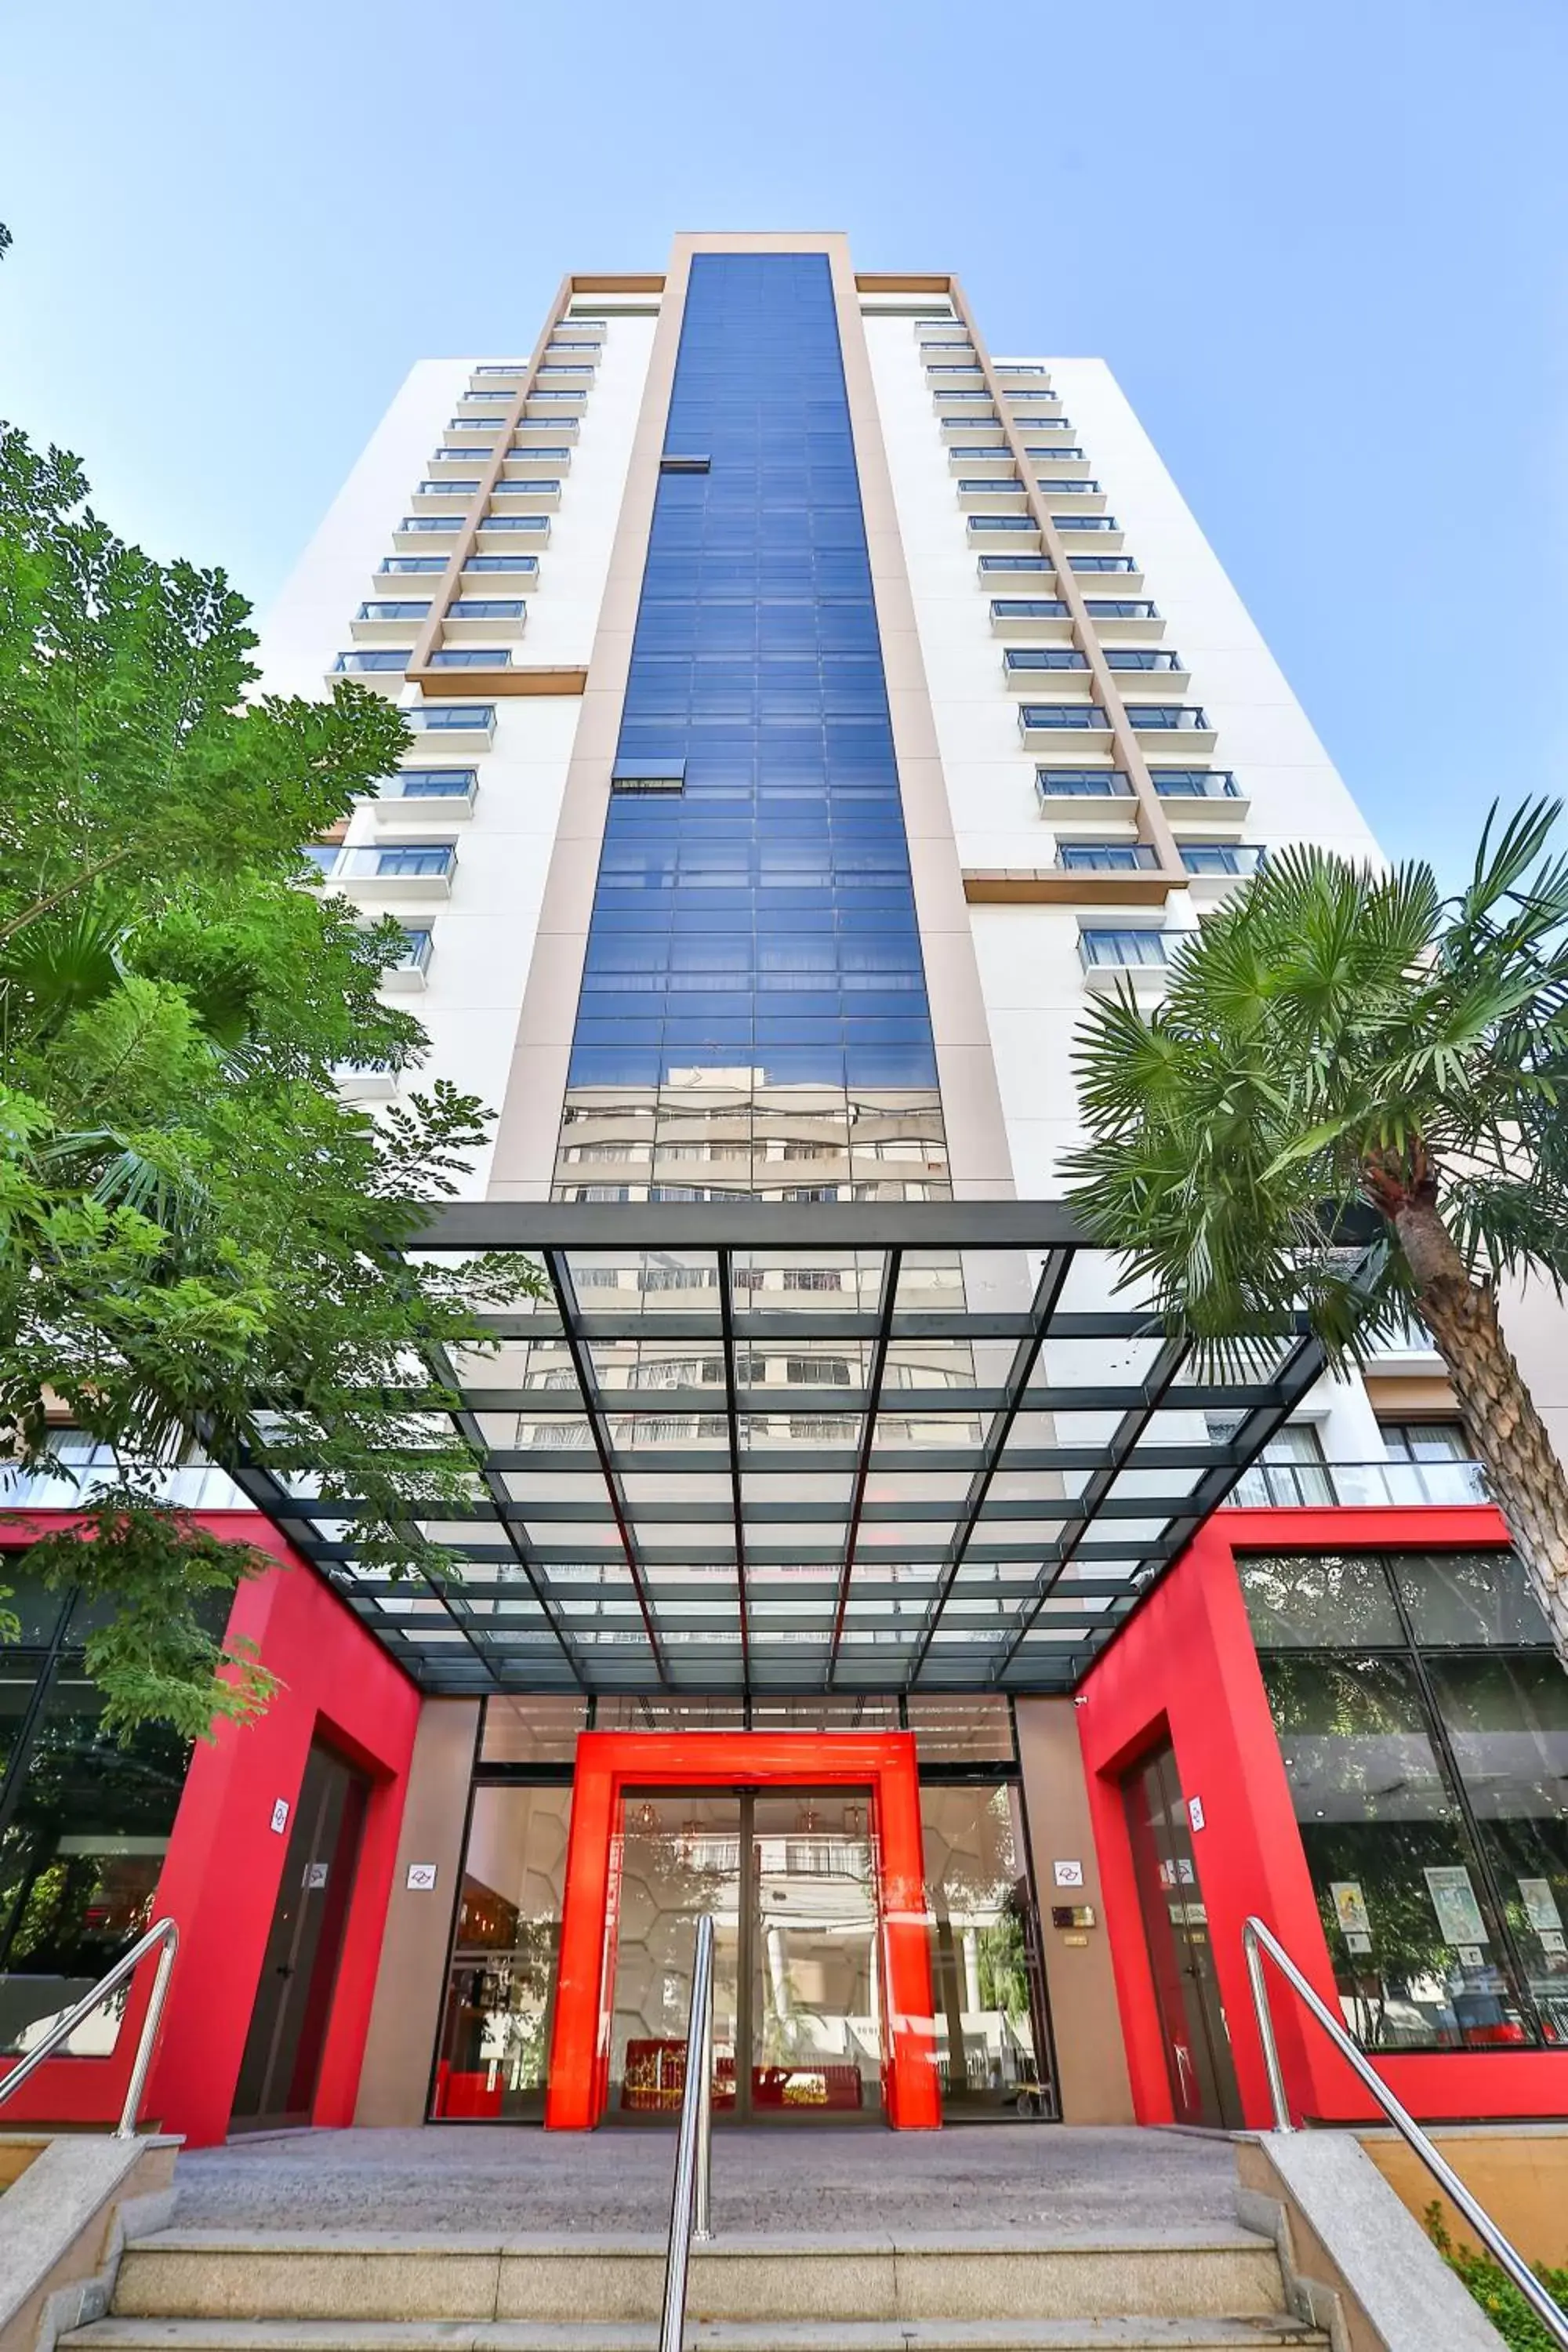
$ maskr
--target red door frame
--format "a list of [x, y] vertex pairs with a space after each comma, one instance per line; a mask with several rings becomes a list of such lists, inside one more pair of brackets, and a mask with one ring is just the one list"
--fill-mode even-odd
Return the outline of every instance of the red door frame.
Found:
[[592, 2129], [603, 2116], [608, 2094], [616, 1925], [615, 1847], [626, 1789], [728, 1787], [850, 1786], [870, 1790], [870, 1833], [877, 1876], [885, 2026], [882, 2072], [885, 2111], [894, 2129], [930, 2129], [941, 2126], [941, 2102], [929, 1958], [916, 1750], [912, 1733], [584, 1733], [577, 1738], [555, 2008], [546, 2094], [547, 2129]]

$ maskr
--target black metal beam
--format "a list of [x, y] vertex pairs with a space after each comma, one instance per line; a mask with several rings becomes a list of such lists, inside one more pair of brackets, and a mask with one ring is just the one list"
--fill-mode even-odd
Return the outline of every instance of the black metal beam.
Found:
[[872, 1346], [868, 1367], [863, 1422], [848, 1506], [841, 1571], [825, 1677], [826, 1688], [833, 1688], [850, 1591], [883, 1381], [891, 1337], [892, 1316], [902, 1256], [900, 1248], [889, 1248], [884, 1260], [878, 1318], [879, 1328]]
[[454, 1202], [435, 1208], [403, 1246], [412, 1252], [518, 1249], [537, 1255], [552, 1249], [624, 1253], [629, 1257], [658, 1249], [710, 1251], [721, 1247], [781, 1252], [899, 1248], [906, 1250], [1071, 1249], [1096, 1247], [1064, 1201], [777, 1202], [739, 1197], [701, 1202], [631, 1203], [495, 1201]]
[[995, 1672], [998, 1681], [1017, 1653], [1045, 1603], [1060, 1582], [1063, 1570], [1076, 1554], [1100, 1510], [1110, 1487], [1128, 1462], [1144, 1428], [1159, 1409], [1193, 1348], [1189, 1338], [1168, 1339], [1152, 1370], [1142, 1402], [1125, 1414], [1110, 1442], [1103, 1467], [1089, 1478], [1079, 1500], [1079, 1516], [1076, 1526], [1058, 1542], [1051, 1565], [1052, 1572], [1042, 1577], [1036, 1597], [1020, 1612], [1016, 1630]]
[[661, 1682], [668, 1680], [668, 1673], [642, 1572], [638, 1551], [620, 1481], [613, 1465], [596, 1372], [584, 1343], [576, 1334], [574, 1324], [574, 1299], [569, 1269], [560, 1250], [546, 1250], [545, 1263], [562, 1319], [563, 1336], [587, 1419], [624, 1554], [642, 1616], [655, 1666]]
[[952, 1541], [951, 1559], [942, 1572], [909, 1678], [911, 1685], [920, 1674], [936, 1635], [941, 1617], [974, 1532], [979, 1514], [986, 1500], [1008, 1438], [1023, 1404], [1047, 1332], [1051, 1329], [1054, 1309], [1073, 1263], [1073, 1253], [1060, 1250], [1050, 1253], [1044, 1261], [1028, 1313], [1026, 1332], [1020, 1339], [1004, 1387], [1007, 1401], [994, 1415], [983, 1446], [983, 1464], [973, 1479]]
[[742, 1665], [742, 1696], [749, 1698], [751, 1686], [750, 1636], [746, 1580], [745, 1519], [741, 1459], [741, 1444], [735, 1350], [735, 1319], [732, 1291], [732, 1254], [728, 1248], [718, 1249], [717, 1259], [725, 1384], [725, 1406], [737, 1581]]

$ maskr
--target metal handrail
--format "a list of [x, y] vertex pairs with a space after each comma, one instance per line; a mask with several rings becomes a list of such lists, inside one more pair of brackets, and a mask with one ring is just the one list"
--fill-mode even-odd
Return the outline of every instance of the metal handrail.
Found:
[[1260, 1955], [1265, 1951], [1388, 2118], [1425, 2164], [1446, 2194], [1480, 2236], [1497, 2262], [1533, 2309], [1556, 2344], [1568, 2348], [1568, 2316], [1363, 2054], [1338, 2020], [1266, 1925], [1254, 1915], [1244, 1921], [1243, 1946], [1274, 2113], [1276, 2131], [1294, 2132]]
[[0, 2079], [0, 2105], [9, 2099], [49, 2056], [61, 2047], [87, 2018], [135, 1971], [142, 1958], [157, 1946], [163, 1948], [114, 2137], [133, 2139], [178, 1944], [178, 1928], [173, 1917], [158, 1921], [68, 2013], [57, 2021], [40, 2042]]
[[706, 1914], [698, 1919], [687, 2040], [687, 2057], [671, 2203], [659, 2352], [682, 2352], [690, 2244], [710, 2241], [711, 2075], [713, 2047], [713, 1982], [714, 1920]]

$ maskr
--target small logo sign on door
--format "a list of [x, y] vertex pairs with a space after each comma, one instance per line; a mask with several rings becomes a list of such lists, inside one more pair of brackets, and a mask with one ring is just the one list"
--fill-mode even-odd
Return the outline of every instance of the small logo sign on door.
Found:
[[304, 1874], [303, 1885], [307, 1890], [319, 1890], [325, 1887], [328, 1882], [329, 1864], [322, 1861], [313, 1861], [307, 1864]]

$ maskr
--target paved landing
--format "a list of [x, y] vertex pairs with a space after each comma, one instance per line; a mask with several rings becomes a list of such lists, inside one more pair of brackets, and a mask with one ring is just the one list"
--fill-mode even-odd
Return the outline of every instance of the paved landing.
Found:
[[[713, 2216], [720, 2233], [1040, 2233], [1079, 2236], [1123, 2232], [1235, 2231], [1235, 2155], [1228, 2140], [1170, 2132], [1001, 2124], [906, 2135], [826, 2123], [808, 2128], [720, 2127], [713, 2147]], [[182, 2154], [176, 2228], [575, 2232], [661, 2231], [667, 2223], [675, 2134], [632, 2128], [561, 2137], [524, 2126], [485, 2126], [309, 2133]]]

